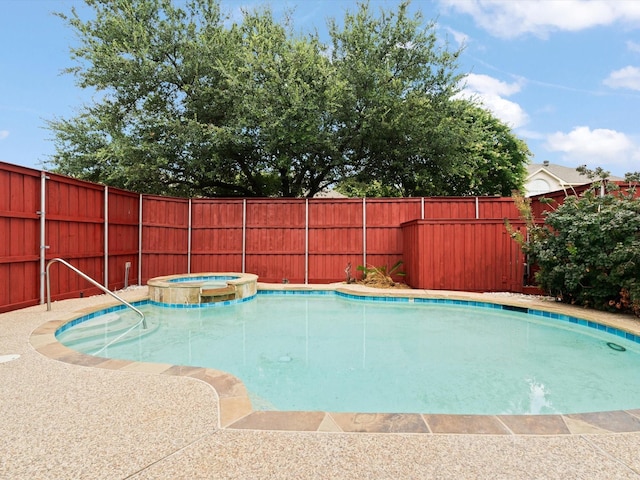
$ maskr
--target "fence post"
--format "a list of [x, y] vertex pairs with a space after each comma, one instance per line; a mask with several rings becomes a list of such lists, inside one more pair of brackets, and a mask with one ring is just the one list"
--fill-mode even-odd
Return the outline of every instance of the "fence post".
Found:
[[143, 223], [143, 196], [141, 193], [139, 196], [139, 218], [138, 241], [138, 285], [142, 285], [142, 245]]
[[191, 274], [191, 261], [192, 239], [192, 200], [190, 197], [188, 200], [188, 243], [187, 248], [188, 252], [187, 259], [187, 273]]
[[45, 304], [45, 287], [46, 265], [46, 250], [48, 247], [46, 244], [46, 214], [45, 210], [46, 206], [46, 180], [49, 178], [44, 171], [41, 171], [41, 175], [40, 210], [36, 213], [40, 215], [40, 295], [40, 304]]
[[109, 224], [109, 210], [108, 206], [109, 194], [109, 187], [105, 185], [104, 190], [104, 287], [109, 289]]
[[246, 212], [247, 202], [246, 197], [243, 201], [242, 222], [242, 273], [245, 273], [246, 249]]
[[367, 256], [366, 252], [367, 248], [366, 237], [366, 197], [363, 197], [362, 207], [363, 229], [363, 265], [366, 269], [367, 261]]
[[308, 262], [309, 258], [309, 198], [306, 198], [305, 201], [305, 284], [308, 284], [309, 274], [309, 266]]

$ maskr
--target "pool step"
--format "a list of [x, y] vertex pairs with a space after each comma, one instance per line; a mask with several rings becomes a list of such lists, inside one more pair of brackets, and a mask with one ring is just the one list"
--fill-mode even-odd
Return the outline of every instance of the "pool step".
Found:
[[236, 299], [236, 288], [233, 286], [228, 286], [224, 287], [216, 286], [205, 284], [200, 287], [200, 292], [199, 299], [200, 303], [214, 303], [223, 301], [232, 300]]
[[70, 348], [86, 353], [90, 353], [95, 352], [114, 339], [131, 329], [132, 330], [117, 341], [114, 345], [120, 344], [129, 340], [136, 339], [142, 335], [146, 335], [155, 329], [150, 326], [143, 330], [141, 326], [137, 328], [133, 328], [139, 322], [139, 318], [127, 312], [125, 313], [115, 313], [103, 315], [95, 319], [89, 320], [63, 332], [58, 337], [59, 341]]

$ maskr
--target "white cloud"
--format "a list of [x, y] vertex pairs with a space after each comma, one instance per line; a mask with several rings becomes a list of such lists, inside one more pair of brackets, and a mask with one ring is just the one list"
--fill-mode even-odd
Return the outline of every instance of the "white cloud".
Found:
[[597, 26], [610, 25], [618, 22], [635, 24], [640, 23], [640, 2], [629, 1], [583, 0], [466, 0], [440, 0], [442, 4], [460, 13], [471, 15], [476, 23], [496, 37], [511, 38], [528, 33], [545, 38], [551, 31], [577, 31]]
[[528, 123], [528, 116], [525, 111], [521, 108], [519, 104], [495, 95], [486, 95], [481, 95], [482, 103], [501, 120], [512, 128], [518, 128]]
[[640, 43], [639, 43], [632, 41], [627, 41], [626, 44], [628, 50], [632, 52], [640, 53]]
[[5, 130], [0, 130], [0, 140], [2, 140], [8, 137], [9, 135], [9, 131]]
[[613, 88], [625, 88], [635, 90], [640, 90], [640, 68], [628, 66], [618, 70], [614, 71], [602, 82], [606, 85]]
[[491, 111], [494, 115], [512, 128], [517, 128], [525, 125], [528, 121], [528, 116], [524, 110], [515, 102], [503, 98], [514, 94], [520, 91], [522, 86], [522, 82], [507, 83], [486, 75], [474, 74], [469, 74], [465, 79], [465, 85], [459, 97], [467, 99], [476, 99], [480, 101], [484, 107]]
[[579, 164], [586, 164], [592, 166], [600, 166], [604, 168], [617, 168], [626, 169], [630, 168], [640, 160], [640, 146], [624, 133], [608, 129], [591, 129], [587, 126], [577, 126], [570, 133], [556, 132], [548, 136], [545, 146], [551, 151], [563, 153], [566, 160]]
[[521, 89], [521, 82], [507, 83], [487, 75], [470, 73], [465, 77], [466, 87], [474, 91], [486, 94], [509, 96], [520, 91]]

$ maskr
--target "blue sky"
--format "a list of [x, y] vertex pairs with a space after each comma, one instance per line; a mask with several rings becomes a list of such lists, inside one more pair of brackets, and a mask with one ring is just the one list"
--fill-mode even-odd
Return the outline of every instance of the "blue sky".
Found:
[[[411, 9], [422, 11], [425, 21], [436, 20], [438, 35], [454, 48], [464, 44], [459, 70], [467, 75], [464, 95], [473, 95], [498, 117], [510, 125], [518, 136], [527, 142], [537, 164], [545, 160], [571, 167], [586, 164], [592, 167], [600, 166], [617, 175], [640, 169], [640, 0], [538, 0], [413, 0]], [[46, 121], [57, 117], [68, 118], [85, 102], [91, 101], [91, 93], [77, 87], [73, 76], [61, 72], [72, 65], [68, 48], [75, 43], [74, 33], [52, 12], [69, 12], [73, 5], [86, 12], [81, 0], [0, 0], [0, 161], [39, 169], [54, 151]], [[222, 9], [236, 16], [241, 8], [269, 4], [277, 17], [286, 9], [294, 8], [294, 26], [300, 31], [318, 30], [324, 33], [327, 17], [341, 18], [346, 10], [355, 8], [356, 0], [273, 0], [269, 2], [222, 0]], [[371, 0], [372, 7], [395, 8], [397, 1]]]

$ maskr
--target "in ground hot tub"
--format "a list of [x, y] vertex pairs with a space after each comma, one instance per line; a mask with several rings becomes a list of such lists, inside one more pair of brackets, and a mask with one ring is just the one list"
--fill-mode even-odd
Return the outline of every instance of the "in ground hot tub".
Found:
[[191, 274], [185, 274], [156, 277], [148, 281], [149, 293], [150, 300], [159, 303], [185, 305], [196, 305], [243, 299], [253, 296], [257, 293], [257, 275], [244, 273], [195, 273]]

